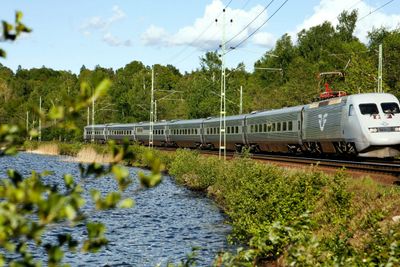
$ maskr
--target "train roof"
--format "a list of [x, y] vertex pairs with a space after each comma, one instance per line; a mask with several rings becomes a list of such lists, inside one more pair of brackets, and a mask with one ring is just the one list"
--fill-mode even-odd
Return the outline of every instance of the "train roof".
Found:
[[[225, 120], [228, 121], [243, 120], [246, 115], [247, 114], [241, 114], [243, 115], [238, 115], [226, 116]], [[205, 118], [204, 123], [220, 121], [220, 117], [210, 117], [206, 119]]]
[[356, 104], [359, 103], [371, 103], [391, 101], [392, 102], [398, 102], [397, 98], [393, 95], [388, 93], [363, 93], [365, 94], [360, 94], [352, 95], [348, 96], [349, 100]]
[[168, 122], [169, 125], [184, 124], [200, 124], [206, 119], [200, 118], [202, 119], [198, 119], [182, 120], [173, 120]]
[[300, 112], [304, 106], [302, 104], [301, 106], [289, 107], [282, 108], [278, 109], [269, 110], [261, 111], [255, 111], [249, 114], [246, 114], [246, 117], [251, 118], [259, 117], [269, 115], [277, 115], [290, 112]]
[[85, 129], [96, 128], [103, 128], [107, 125], [103, 124], [97, 124], [93, 125], [87, 125], [84, 127]]
[[111, 123], [113, 124], [109, 124], [105, 125], [109, 128], [113, 128], [126, 127], [133, 127], [137, 124], [133, 123]]

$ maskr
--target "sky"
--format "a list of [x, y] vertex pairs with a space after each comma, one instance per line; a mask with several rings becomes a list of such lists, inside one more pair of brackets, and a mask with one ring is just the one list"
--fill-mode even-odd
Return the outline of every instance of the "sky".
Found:
[[34, 1], [22, 0], [1, 0], [0, 19], [13, 23], [15, 11], [19, 10], [24, 13], [23, 22], [34, 31], [29, 34], [25, 34], [15, 42], [1, 41], [0, 47], [7, 51], [7, 58], [0, 59], [0, 63], [15, 71], [19, 65], [23, 68], [39, 68], [43, 66], [58, 70], [66, 70], [77, 74], [83, 65], [91, 70], [97, 65], [116, 70], [135, 60], [141, 61], [148, 66], [155, 64], [174, 65], [183, 73], [192, 71], [200, 67], [200, 58], [208, 51], [216, 51], [222, 43], [226, 43], [225, 63], [227, 67], [232, 68], [243, 62], [247, 70], [251, 71], [254, 63], [273, 47], [277, 39], [287, 32], [296, 43], [296, 34], [301, 30], [329, 21], [336, 26], [338, 15], [344, 10], [350, 11], [356, 8], [360, 14], [355, 34], [362, 41], [367, 43], [367, 33], [374, 28], [386, 27], [390, 29], [400, 28], [400, 0], [266, 0], [128, 0], [98, 0], [94, 1], [72, 0], [38, 0]]

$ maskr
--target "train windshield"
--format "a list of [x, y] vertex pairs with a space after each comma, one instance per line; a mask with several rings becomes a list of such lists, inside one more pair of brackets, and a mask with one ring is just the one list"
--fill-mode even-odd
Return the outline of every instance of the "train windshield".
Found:
[[391, 114], [400, 113], [400, 110], [398, 104], [395, 102], [389, 102], [387, 103], [383, 103], [381, 104], [382, 110], [383, 110], [385, 114]]
[[372, 103], [367, 103], [369, 104], [360, 104], [359, 106], [361, 113], [361, 114], [366, 115], [379, 114], [379, 112], [376, 104]]

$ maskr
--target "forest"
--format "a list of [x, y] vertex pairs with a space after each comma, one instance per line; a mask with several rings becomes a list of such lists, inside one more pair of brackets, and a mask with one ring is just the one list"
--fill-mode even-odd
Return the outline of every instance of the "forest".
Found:
[[[309, 103], [316, 99], [327, 81], [334, 90], [346, 91], [348, 94], [373, 92], [377, 89], [378, 45], [383, 44], [383, 90], [400, 97], [400, 28], [389, 30], [385, 28], [371, 29], [367, 37], [367, 43], [361, 42], [354, 34], [357, 23], [357, 11], [345, 12], [339, 14], [337, 27], [327, 22], [299, 32], [295, 42], [288, 33], [280, 37], [273, 48], [265, 51], [264, 55], [254, 63], [252, 72], [247, 72], [243, 62], [232, 68], [226, 68], [227, 115], [239, 114], [239, 88], [243, 87], [243, 114], [256, 110], [264, 110]], [[54, 70], [46, 67], [26, 69], [20, 66], [15, 72], [0, 63], [0, 124], [17, 124], [24, 128], [34, 129], [38, 127], [39, 98], [42, 98], [42, 110], [48, 111], [55, 106], [67, 106], [79, 93], [82, 82], [93, 89], [106, 77], [113, 81], [108, 95], [95, 103], [94, 123], [136, 122], [149, 120], [151, 79], [151, 66], [147, 66], [139, 61], [134, 60], [123, 67], [116, 70], [99, 66], [92, 69], [82, 66], [78, 74], [67, 71]], [[194, 71], [182, 73], [173, 65], [154, 65], [155, 77], [154, 81], [155, 95], [157, 102], [157, 120], [201, 118], [219, 115], [220, 103], [219, 95], [221, 84], [221, 58], [217, 52], [206, 52], [199, 60], [199, 65]], [[72, 141], [81, 139], [83, 126], [92, 121], [91, 110], [85, 110], [75, 119], [80, 131], [71, 132], [55, 127], [56, 120], [43, 123], [42, 140], [57, 140]], [[342, 71], [343, 76], [328, 76], [323, 79], [318, 76], [320, 72]]]

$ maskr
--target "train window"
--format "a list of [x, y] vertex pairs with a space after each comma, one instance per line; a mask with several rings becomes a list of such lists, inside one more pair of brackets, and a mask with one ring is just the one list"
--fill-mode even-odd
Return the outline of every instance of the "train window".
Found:
[[385, 114], [391, 114], [400, 113], [399, 107], [397, 103], [393, 102], [390, 102], [386, 103], [382, 103], [381, 105], [382, 109]]
[[230, 134], [230, 127], [227, 127], [227, 134]]
[[273, 123], [272, 126], [272, 132], [275, 132], [276, 130], [276, 123]]
[[251, 125], [250, 127], [250, 131], [251, 133], [254, 132], [254, 125]]
[[267, 132], [267, 124], [265, 124], [267, 123], [263, 124], [263, 132]]
[[235, 132], [238, 133], [239, 133], [239, 126], [236, 126], [235, 128]]
[[288, 131], [292, 131], [293, 129], [293, 125], [292, 121], [289, 121], [288, 124]]
[[287, 129], [287, 122], [283, 122], [282, 125], [282, 131], [286, 131]]
[[372, 103], [367, 103], [369, 104], [360, 104], [359, 106], [361, 113], [361, 114], [366, 115], [379, 114], [378, 108], [377, 108], [376, 104]]
[[281, 124], [279, 121], [277, 124], [277, 130], [278, 132], [281, 131]]

